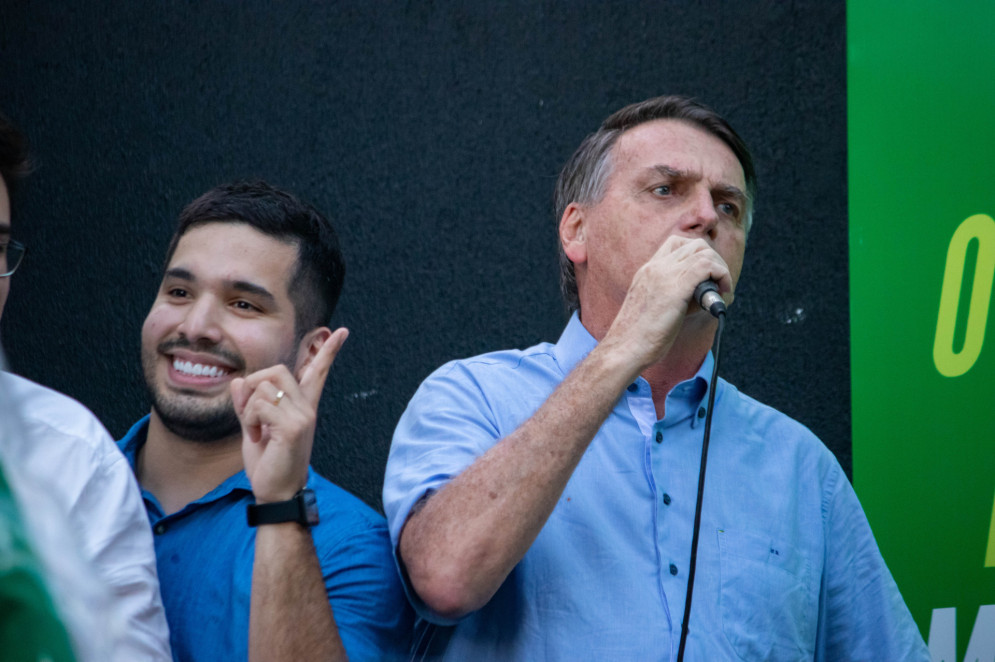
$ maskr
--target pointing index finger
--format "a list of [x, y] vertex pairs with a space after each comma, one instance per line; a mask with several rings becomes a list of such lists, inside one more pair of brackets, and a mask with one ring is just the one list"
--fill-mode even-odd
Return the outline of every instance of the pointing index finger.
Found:
[[312, 404], [317, 407], [323, 387], [332, 364], [349, 334], [348, 328], [342, 327], [333, 332], [324, 342], [315, 355], [304, 368], [301, 375], [300, 384], [301, 391]]

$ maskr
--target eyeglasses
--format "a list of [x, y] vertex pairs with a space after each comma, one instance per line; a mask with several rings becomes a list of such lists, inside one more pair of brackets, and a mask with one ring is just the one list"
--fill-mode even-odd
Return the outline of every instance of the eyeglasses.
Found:
[[0, 243], [0, 278], [8, 277], [14, 273], [20, 264], [26, 251], [25, 245], [15, 240], [11, 240], [5, 243]]

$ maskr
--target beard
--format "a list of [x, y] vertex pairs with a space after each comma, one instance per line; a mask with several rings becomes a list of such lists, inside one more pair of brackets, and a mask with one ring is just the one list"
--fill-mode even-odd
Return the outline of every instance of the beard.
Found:
[[[241, 424], [236, 414], [230, 394], [221, 399], [208, 399], [194, 391], [169, 392], [157, 385], [155, 375], [159, 357], [175, 347], [194, 348], [192, 343], [183, 338], [163, 342], [154, 350], [142, 349], [142, 362], [145, 385], [154, 411], [168, 430], [183, 439], [195, 442], [210, 443], [230, 438], [241, 432]], [[197, 347], [196, 351], [207, 351], [225, 359], [228, 364], [244, 369], [244, 361], [236, 354], [213, 347], [209, 348]]]
[[195, 442], [208, 443], [230, 438], [241, 431], [241, 426], [230, 397], [219, 403], [206, 403], [195, 401], [193, 396], [181, 394], [169, 397], [149, 387], [153, 409], [165, 427], [174, 434], [184, 439]]

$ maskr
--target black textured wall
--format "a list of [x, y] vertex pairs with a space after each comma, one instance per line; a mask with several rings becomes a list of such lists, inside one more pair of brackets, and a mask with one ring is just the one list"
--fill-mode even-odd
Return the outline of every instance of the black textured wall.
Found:
[[558, 294], [551, 192], [560, 165], [605, 115], [627, 103], [670, 91], [695, 95], [727, 116], [756, 152], [760, 185], [756, 219], [726, 341], [725, 375], [742, 389], [807, 423], [850, 466], [845, 96], [844, 1], [785, 2], [536, 0], [504, 3], [410, 2], [36, 2], [5, 0], [0, 6], [0, 106], [29, 133], [41, 167], [16, 195], [15, 233], [31, 247], [3, 317], [2, 338], [14, 370], [84, 401], [118, 437], [148, 409], [138, 366], [139, 329], [157, 285], [160, 261], [175, 216], [183, 205], [217, 182], [258, 175], [311, 201], [336, 220], [350, 269], [336, 321], [353, 330], [325, 391], [315, 463], [321, 472], [378, 507], [382, 470], [394, 424], [420, 380], [447, 359], [557, 338], [565, 318]]

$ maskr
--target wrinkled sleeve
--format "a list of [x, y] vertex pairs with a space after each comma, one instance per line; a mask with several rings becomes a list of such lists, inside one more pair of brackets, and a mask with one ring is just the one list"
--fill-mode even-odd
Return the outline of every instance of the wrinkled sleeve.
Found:
[[442, 367], [425, 380], [413, 397], [396, 428], [386, 468], [383, 496], [384, 506], [399, 572], [402, 576], [405, 590], [419, 616], [437, 624], [450, 625], [456, 621], [443, 619], [429, 610], [413, 591], [397, 552], [397, 547], [401, 531], [415, 504], [425, 496], [439, 490], [472, 463], [498, 440], [501, 435], [486, 396], [465, 366], [452, 361]]
[[412, 615], [407, 603], [395, 568], [385, 522], [381, 519], [378, 523], [352, 531], [335, 545], [321, 562], [327, 592], [341, 640], [351, 662], [389, 662], [408, 659], [412, 626]]
[[127, 623], [114, 653], [121, 659], [170, 660], [168, 629], [160, 595], [152, 535], [145, 508], [130, 466], [105, 431], [94, 423], [93, 438], [102, 440], [99, 447], [105, 454], [98, 469], [84, 485], [70, 512], [71, 521], [82, 523], [84, 552], [93, 562], [112, 592], [117, 610]]
[[894, 660], [929, 662], [930, 656], [922, 637], [880, 552], [852, 486], [837, 465], [833, 479], [828, 481], [823, 506], [827, 545], [820, 603], [819, 628], [816, 659], [821, 661]]

